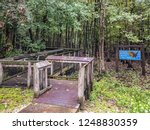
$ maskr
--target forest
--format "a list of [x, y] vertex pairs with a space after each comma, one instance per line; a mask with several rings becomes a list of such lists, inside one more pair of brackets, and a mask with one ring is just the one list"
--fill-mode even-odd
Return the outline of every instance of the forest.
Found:
[[[23, 54], [29, 54], [41, 52], [45, 50], [66, 48], [75, 49], [81, 49], [84, 57], [95, 57], [94, 72], [94, 81], [93, 85], [94, 89], [91, 94], [89, 100], [87, 100], [85, 104], [86, 108], [83, 112], [144, 112], [150, 112], [150, 0], [0, 0], [0, 59], [3, 59], [16, 56]], [[146, 76], [142, 76], [140, 62], [136, 61], [122, 61], [118, 63], [122, 66], [117, 74], [115, 66], [116, 48], [118, 46], [123, 46], [125, 45], [133, 46], [140, 45], [144, 46], [144, 59]], [[23, 94], [23, 96], [17, 97], [16, 102], [9, 102], [8, 97], [15, 96], [15, 90], [11, 88], [8, 88], [8, 96], [4, 97], [6, 93], [4, 86], [0, 90], [0, 112], [12, 112], [17, 105], [18, 104], [22, 105], [21, 101], [26, 98], [27, 102], [31, 102], [33, 93], [31, 90], [21, 90], [16, 87], [16, 95]]]

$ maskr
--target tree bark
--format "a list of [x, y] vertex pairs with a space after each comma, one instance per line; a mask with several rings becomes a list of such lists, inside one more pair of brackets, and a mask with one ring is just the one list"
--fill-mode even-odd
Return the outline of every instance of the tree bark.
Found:
[[104, 49], [105, 35], [105, 1], [103, 0], [101, 0], [100, 16], [100, 31], [99, 40], [100, 38], [99, 45], [99, 71], [100, 73], [105, 72], [104, 56]]

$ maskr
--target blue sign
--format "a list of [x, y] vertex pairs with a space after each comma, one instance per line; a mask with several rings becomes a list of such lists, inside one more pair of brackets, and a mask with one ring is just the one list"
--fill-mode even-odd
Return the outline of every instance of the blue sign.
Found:
[[119, 59], [122, 60], [137, 60], [137, 61], [141, 60], [141, 51], [137, 50], [139, 51], [133, 50], [119, 50]]

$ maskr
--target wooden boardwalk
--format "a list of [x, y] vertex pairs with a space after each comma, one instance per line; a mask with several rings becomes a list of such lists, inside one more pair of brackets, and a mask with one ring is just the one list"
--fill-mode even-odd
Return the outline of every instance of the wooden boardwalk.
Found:
[[[45, 61], [23, 61], [25, 60], [17, 61], [12, 60], [8, 61], [1, 61], [0, 64], [0, 85], [7, 86], [14, 85], [12, 86], [18, 87], [21, 85], [29, 87], [33, 86], [34, 94], [35, 97], [30, 105], [19, 112], [23, 113], [40, 113], [44, 112], [52, 113], [57, 112], [55, 113], [72, 112], [77, 112], [81, 106], [81, 108], [83, 108], [85, 99], [89, 99], [90, 93], [92, 91], [93, 73], [94, 58], [90, 57], [85, 57], [65, 56], [48, 56]], [[60, 71], [64, 68], [64, 64], [72, 64], [76, 66], [78, 70], [78, 77], [77, 81], [51, 79], [47, 79], [49, 75], [53, 76], [55, 71], [54, 72], [54, 67], [58, 65], [55, 63], [59, 63], [61, 64]], [[22, 67], [26, 67], [27, 69], [27, 73], [25, 73], [20, 76], [18, 75], [7, 80], [3, 80], [3, 67], [16, 67], [14, 68]]]
[[78, 111], [80, 106], [78, 102], [78, 94], [77, 81], [60, 80], [52, 79], [51, 80], [52, 88], [43, 94], [38, 98], [34, 98], [32, 104], [28, 106], [19, 112], [22, 113], [70, 113], [74, 112], [73, 113]]

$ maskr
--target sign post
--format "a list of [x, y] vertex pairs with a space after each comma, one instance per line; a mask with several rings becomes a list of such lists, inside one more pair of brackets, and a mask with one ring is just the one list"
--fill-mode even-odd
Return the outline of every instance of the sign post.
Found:
[[[145, 76], [145, 58], [144, 49], [144, 45], [120, 45], [122, 46], [117, 46], [116, 51], [116, 72], [120, 71], [119, 70], [119, 60], [126, 60], [137, 61], [141, 61], [142, 73], [143, 76]], [[137, 48], [137, 50], [133, 50], [133, 48]], [[124, 48], [124, 50], [119, 49], [121, 48]]]

